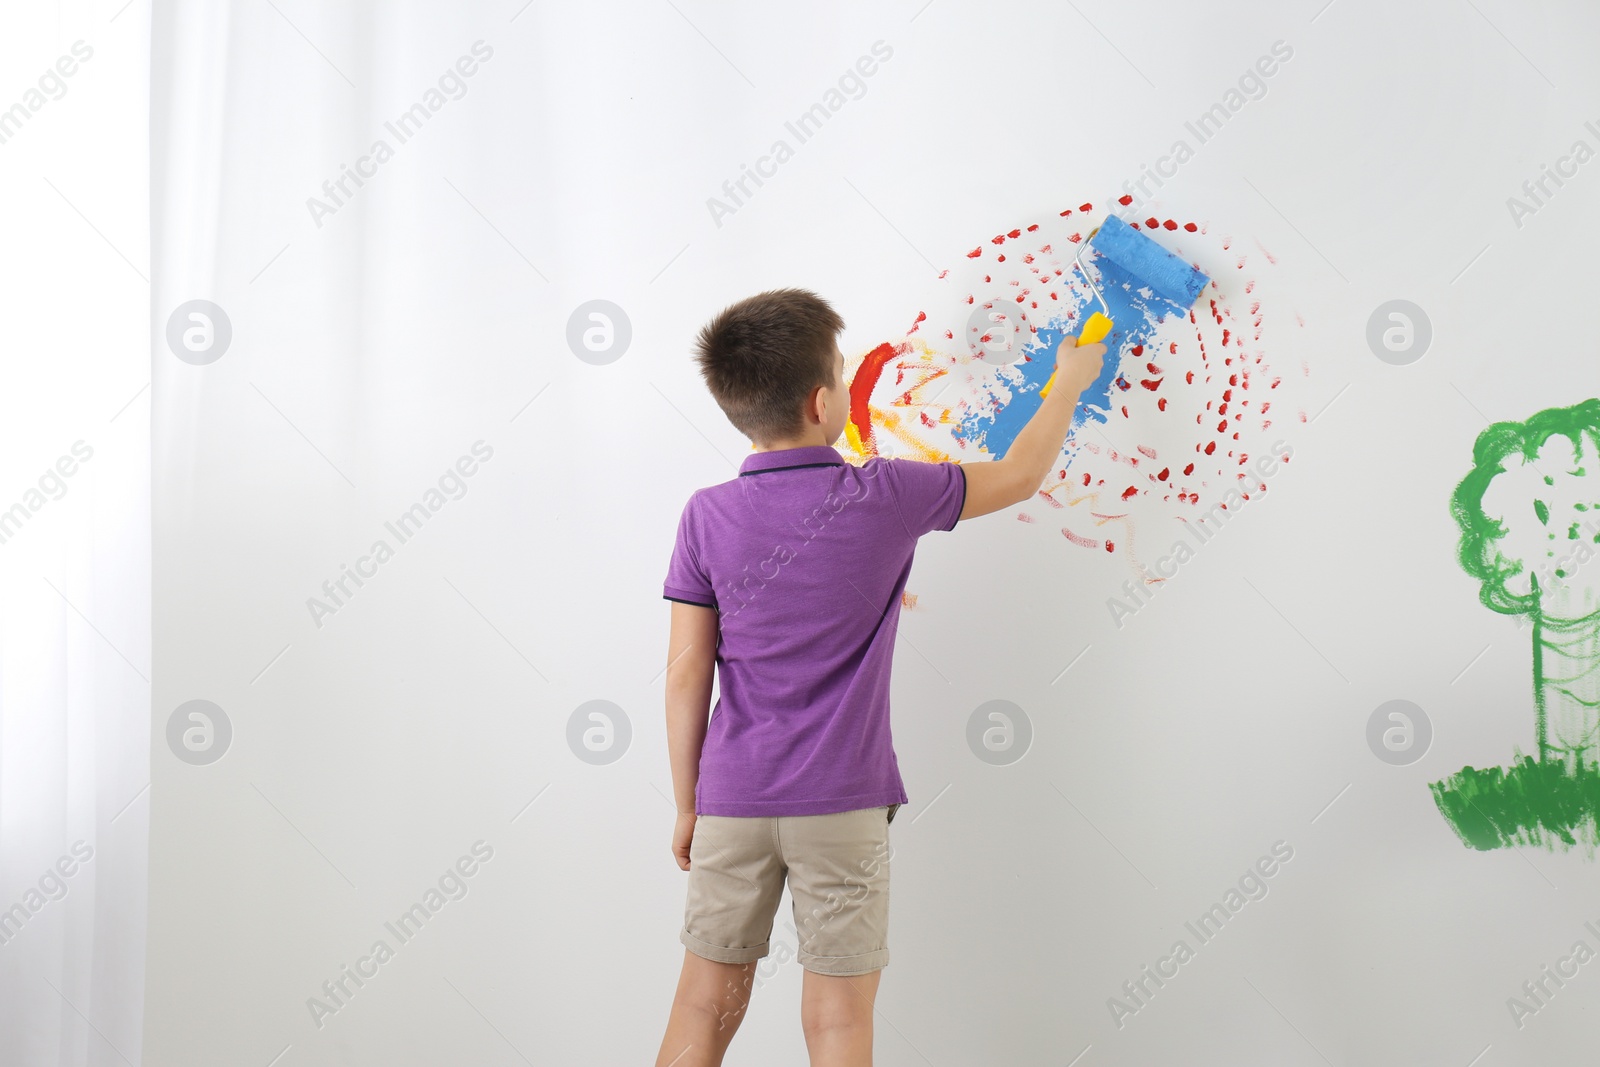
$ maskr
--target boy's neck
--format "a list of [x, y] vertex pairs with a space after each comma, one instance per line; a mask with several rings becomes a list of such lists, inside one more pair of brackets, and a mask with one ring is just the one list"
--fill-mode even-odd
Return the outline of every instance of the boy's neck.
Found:
[[805, 447], [828, 446], [828, 442], [822, 440], [822, 435], [819, 431], [816, 435], [807, 438], [763, 444], [753, 444], [753, 451], [760, 453]]

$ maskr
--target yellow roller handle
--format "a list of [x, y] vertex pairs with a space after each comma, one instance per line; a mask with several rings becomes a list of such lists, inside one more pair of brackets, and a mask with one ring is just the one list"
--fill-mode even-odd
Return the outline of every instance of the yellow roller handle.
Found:
[[[1112, 320], [1100, 312], [1094, 312], [1084, 325], [1075, 343], [1075, 348], [1100, 342], [1108, 335], [1114, 325]], [[1039, 393], [1042, 399], [1048, 396], [1055, 378], [1055, 371]]]

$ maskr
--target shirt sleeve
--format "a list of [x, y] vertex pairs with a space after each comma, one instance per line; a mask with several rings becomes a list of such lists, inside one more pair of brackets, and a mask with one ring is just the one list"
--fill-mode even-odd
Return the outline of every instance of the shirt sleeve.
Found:
[[889, 489], [908, 534], [915, 538], [935, 530], [948, 531], [954, 528], [964, 507], [966, 491], [966, 478], [960, 464], [952, 462], [930, 462], [908, 459], [885, 459], [880, 474]]
[[694, 500], [691, 496], [680, 516], [675, 543], [669, 562], [664, 585], [664, 598], [716, 609], [716, 600], [710, 580], [701, 563], [696, 523], [693, 516]]

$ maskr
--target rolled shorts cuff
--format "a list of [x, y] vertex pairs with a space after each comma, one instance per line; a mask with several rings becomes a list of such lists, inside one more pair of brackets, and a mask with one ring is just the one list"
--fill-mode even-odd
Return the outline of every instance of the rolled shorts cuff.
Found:
[[797, 958], [803, 969], [830, 976], [855, 976], [883, 969], [889, 963], [889, 948], [884, 948], [851, 956], [838, 956], [830, 957], [810, 955], [802, 951]]
[[735, 964], [746, 964], [763, 958], [769, 953], [769, 942], [765, 941], [759, 945], [734, 948], [713, 945], [694, 937], [685, 926], [680, 932], [679, 939], [684, 946], [697, 955], [715, 962]]

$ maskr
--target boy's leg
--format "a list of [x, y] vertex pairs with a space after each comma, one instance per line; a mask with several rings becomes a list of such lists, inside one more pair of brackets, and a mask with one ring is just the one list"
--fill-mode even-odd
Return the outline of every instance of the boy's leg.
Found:
[[686, 949], [684, 964], [674, 998], [666, 1032], [655, 1067], [719, 1067], [729, 1043], [745, 1015], [757, 963], [737, 964], [721, 963], [706, 959]]
[[833, 976], [804, 971], [801, 1014], [811, 1067], [870, 1067], [872, 1062], [874, 1006], [881, 970], [854, 976]]
[[871, 1067], [874, 1005], [882, 968], [888, 963], [889, 871], [888, 810], [886, 806], [815, 816], [781, 818], [780, 831], [794, 905], [800, 962], [804, 970], [801, 1016], [812, 1067]]
[[747, 1008], [759, 960], [767, 955], [773, 919], [784, 885], [785, 869], [776, 848], [776, 828], [771, 818], [698, 816], [690, 849], [690, 868], [681, 941], [685, 946], [684, 962], [657, 1065], [663, 1067], [714, 1067], [719, 1064]]

